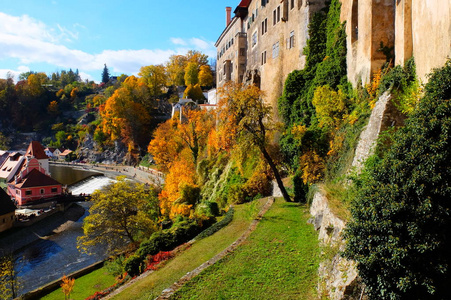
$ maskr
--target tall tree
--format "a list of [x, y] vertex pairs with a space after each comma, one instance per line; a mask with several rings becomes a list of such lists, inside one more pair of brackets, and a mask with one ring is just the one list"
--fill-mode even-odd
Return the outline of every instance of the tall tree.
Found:
[[199, 66], [194, 62], [189, 62], [186, 67], [185, 70], [185, 74], [184, 76], [185, 80], [185, 84], [186, 86], [193, 85], [193, 86], [197, 84], [199, 81], [199, 76], [198, 78], [199, 72]]
[[271, 112], [272, 108], [264, 103], [262, 99], [263, 94], [261, 90], [255, 86], [245, 86], [230, 82], [220, 90], [220, 97], [219, 109], [232, 116], [237, 127], [238, 137], [238, 142], [244, 144], [256, 146], [260, 151], [273, 172], [274, 176], [283, 196], [286, 201], [291, 201], [291, 200], [284, 186], [276, 164], [268, 151], [268, 141], [267, 134], [276, 128], [271, 118]]
[[102, 74], [102, 82], [106, 84], [107, 83], [108, 83], [110, 75], [109, 71], [106, 65], [107, 64], [104, 64], [104, 68]]
[[138, 184], [125, 180], [125, 178], [118, 178], [117, 182], [109, 185], [101, 190], [93, 193], [92, 198], [93, 204], [89, 210], [90, 214], [85, 219], [83, 223], [83, 229], [84, 235], [78, 238], [78, 247], [87, 252], [94, 246], [99, 245], [103, 245], [107, 247], [109, 253], [120, 253], [126, 248], [128, 244], [138, 242], [141, 237], [148, 237], [158, 228], [157, 224], [159, 215], [158, 201], [155, 194], [151, 191], [146, 190], [143, 184]]
[[204, 65], [200, 67], [200, 70], [198, 75], [199, 81], [200, 86], [204, 86], [202, 87], [208, 86], [212, 86], [213, 84], [213, 75], [211, 69], [209, 65]]
[[163, 94], [163, 90], [166, 86], [167, 82], [167, 76], [165, 67], [162, 65], [152, 65], [148, 66], [141, 67], [140, 71], [138, 75], [141, 76], [141, 80], [146, 84], [149, 89], [152, 98], [155, 100], [161, 95]]

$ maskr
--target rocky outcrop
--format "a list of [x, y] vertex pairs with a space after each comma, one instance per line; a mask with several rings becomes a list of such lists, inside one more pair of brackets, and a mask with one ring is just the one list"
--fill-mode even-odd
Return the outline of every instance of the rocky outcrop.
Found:
[[[312, 217], [311, 221], [318, 232], [319, 230], [319, 239], [323, 247], [323, 258], [319, 268], [319, 274], [320, 280], [318, 285], [318, 289], [321, 295], [324, 295], [331, 299], [365, 299], [363, 293], [364, 287], [359, 278], [355, 263], [340, 256], [340, 252], [344, 250], [345, 242], [342, 235], [346, 222], [335, 215], [330, 208], [326, 192], [320, 188], [314, 195], [310, 210]], [[374, 153], [378, 137], [381, 132], [390, 127], [402, 125], [404, 121], [402, 114], [400, 114], [391, 100], [391, 96], [387, 91], [378, 100], [371, 114], [368, 124], [361, 133], [351, 168], [352, 171], [360, 172], [363, 167], [365, 160]]]
[[320, 295], [324, 295], [333, 300], [346, 299], [357, 299], [351, 295], [360, 294], [362, 287], [360, 284], [355, 283], [359, 281], [357, 271], [355, 267], [355, 263], [340, 256], [340, 252], [344, 250], [344, 241], [342, 238], [342, 233], [345, 227], [345, 222], [338, 217], [334, 215], [329, 206], [328, 200], [324, 191], [321, 188], [314, 196], [312, 204], [310, 208], [310, 212], [313, 217], [311, 222], [319, 233], [319, 239], [323, 247], [322, 260], [319, 267], [319, 275], [320, 279], [318, 284], [318, 288]]

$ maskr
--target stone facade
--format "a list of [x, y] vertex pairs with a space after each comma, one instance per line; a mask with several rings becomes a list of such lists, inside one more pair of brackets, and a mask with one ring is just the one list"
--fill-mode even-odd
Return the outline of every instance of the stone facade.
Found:
[[243, 0], [234, 11], [235, 15], [219, 38], [216, 44], [218, 54], [217, 61], [217, 86], [221, 88], [229, 79], [235, 82], [258, 85], [265, 93], [265, 101], [277, 108], [277, 98], [282, 94], [284, 82], [289, 73], [294, 70], [303, 69], [305, 64], [305, 56], [303, 52], [308, 36], [308, 26], [309, 20], [313, 14], [324, 6], [324, 0], [309, 1], [301, 0], [267, 0], [247, 1]]
[[428, 80], [426, 75], [434, 68], [443, 66], [448, 56], [451, 56], [451, 2], [447, 0], [425, 1], [399, 0], [341, 0], [342, 6], [341, 19], [346, 22], [347, 44], [348, 52], [347, 56], [348, 70], [348, 78], [354, 85], [361, 79], [363, 83], [369, 82], [373, 73], [379, 69], [387, 59], [381, 50], [381, 43], [388, 48], [393, 47], [393, 62], [397, 65], [401, 65], [408, 59], [414, 56], [416, 61], [418, 77], [424, 82]]

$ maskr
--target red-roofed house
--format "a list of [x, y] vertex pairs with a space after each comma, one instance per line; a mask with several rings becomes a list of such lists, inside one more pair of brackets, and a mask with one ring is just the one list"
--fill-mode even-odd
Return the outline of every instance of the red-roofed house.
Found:
[[49, 158], [46, 154], [43, 146], [37, 141], [32, 141], [28, 147], [28, 148], [25, 154], [26, 157], [33, 157], [37, 159], [41, 165], [46, 171], [49, 175]]
[[17, 205], [21, 206], [27, 204], [29, 204], [34, 201], [58, 196], [62, 194], [62, 184], [49, 176], [46, 171], [41, 165], [37, 158], [27, 157], [23, 168], [8, 185], [8, 192], [16, 201]]

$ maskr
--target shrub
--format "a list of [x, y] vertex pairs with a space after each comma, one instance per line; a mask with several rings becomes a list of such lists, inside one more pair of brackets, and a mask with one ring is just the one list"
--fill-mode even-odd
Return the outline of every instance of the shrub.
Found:
[[345, 256], [357, 261], [359, 273], [367, 287], [370, 297], [377, 299], [450, 299], [451, 265], [450, 251], [451, 247], [451, 219], [449, 213], [451, 209], [451, 190], [449, 186], [451, 179], [451, 101], [447, 100], [451, 95], [451, 64], [448, 60], [444, 68], [435, 71], [426, 87], [426, 94], [417, 109], [407, 121], [405, 127], [394, 133], [393, 144], [381, 160], [371, 160], [366, 170], [357, 180], [357, 195], [352, 204], [351, 211], [353, 218], [348, 224], [345, 235], [347, 242]]
[[136, 276], [140, 274], [144, 264], [144, 261], [142, 257], [138, 255], [135, 254], [130, 256], [125, 260], [124, 267], [125, 272], [126, 272], [132, 277]]
[[222, 220], [214, 224], [202, 232], [193, 239], [198, 240], [199, 240], [209, 236], [213, 234], [228, 225], [233, 219], [234, 212], [234, 208], [230, 207], [229, 209]]
[[306, 195], [308, 191], [308, 185], [304, 184], [302, 177], [302, 173], [301, 171], [297, 171], [293, 177], [292, 182], [293, 180], [294, 197], [294, 201], [296, 202], [305, 203], [306, 201]]

